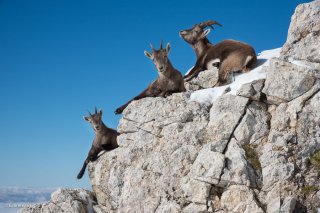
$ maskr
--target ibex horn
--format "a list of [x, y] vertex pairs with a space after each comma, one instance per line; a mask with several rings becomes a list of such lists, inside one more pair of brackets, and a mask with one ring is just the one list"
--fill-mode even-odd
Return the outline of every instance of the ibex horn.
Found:
[[163, 49], [162, 45], [162, 41], [161, 39], [160, 46], [160, 50]]
[[87, 110], [90, 117], [91, 115], [92, 117], [92, 115], [89, 110]]
[[97, 109], [95, 105], [95, 114], [97, 114]]
[[150, 45], [150, 46], [153, 52], [155, 50], [151, 42]]
[[208, 27], [212, 27], [210, 28], [214, 29], [212, 25], [216, 25], [215, 24], [220, 26], [221, 28], [222, 26], [222, 25], [216, 21], [214, 21], [208, 20], [210, 21], [202, 22], [198, 25], [202, 28]]

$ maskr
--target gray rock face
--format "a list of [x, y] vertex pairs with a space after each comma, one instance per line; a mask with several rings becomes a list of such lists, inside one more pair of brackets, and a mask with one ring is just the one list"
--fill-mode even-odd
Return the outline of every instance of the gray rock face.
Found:
[[196, 159], [191, 168], [191, 172], [192, 176], [196, 179], [200, 181], [209, 183], [214, 184], [218, 184], [219, 182], [221, 173], [225, 166], [225, 156], [219, 152], [215, 152], [211, 150], [211, 144], [208, 144], [200, 151]]
[[265, 86], [263, 91], [267, 96], [269, 103], [274, 104], [278, 104], [290, 101], [298, 97], [308, 91], [313, 85], [315, 81], [314, 77], [308, 74], [307, 68], [292, 64], [288, 62], [283, 61], [276, 59], [272, 59], [268, 68], [267, 69], [267, 77], [265, 82]]
[[187, 90], [188, 91], [193, 91], [201, 89], [211, 88], [215, 86], [217, 84], [218, 80], [218, 68], [214, 67], [211, 69], [200, 72], [198, 76], [194, 78], [190, 81], [185, 83], [185, 87]]
[[227, 212], [240, 212], [249, 213], [253, 212], [258, 213], [262, 213], [264, 212], [255, 198], [255, 194], [252, 190], [245, 186], [238, 185], [235, 185], [231, 186], [222, 194], [221, 199], [221, 205], [223, 209]]
[[295, 60], [307, 61], [315, 63], [320, 63], [320, 50], [319, 46], [320, 42], [320, 18], [319, 20], [320, 12], [320, 0], [315, 0], [310, 3], [300, 4], [296, 9], [294, 14], [291, 19], [287, 40], [285, 44], [282, 49], [282, 56], [286, 59], [291, 58]]
[[[97, 161], [89, 164], [89, 175], [97, 202], [92, 208], [98, 213], [111, 212], [173, 212], [198, 213], [261, 212], [274, 213], [311, 212], [320, 207], [320, 159], [309, 160], [320, 150], [320, 77], [314, 67], [320, 66], [318, 53], [312, 50], [318, 38], [317, 30], [319, 26], [319, 0], [298, 7], [292, 19], [287, 42], [279, 59], [272, 59], [267, 69], [267, 78], [243, 85], [236, 96], [223, 94], [209, 106], [188, 100], [190, 93], [173, 94], [167, 98], [147, 98], [132, 102], [124, 111], [117, 130], [122, 133], [118, 138], [119, 148], [101, 155]], [[48, 211], [60, 207], [75, 212], [84, 212], [89, 205], [88, 199], [59, 192], [52, 198], [52, 202], [34, 208]], [[289, 58], [310, 61], [312, 67], [290, 62]], [[304, 51], [303, 44], [307, 44]], [[57, 203], [57, 207], [52, 204]]]
[[187, 176], [191, 171], [191, 167], [197, 156], [203, 144], [202, 135], [207, 125], [209, 116], [208, 109], [195, 102], [188, 102], [188, 96], [185, 94], [174, 94], [166, 99], [162, 98], [148, 98], [138, 101], [133, 102], [124, 112], [121, 120], [118, 129], [122, 134], [118, 139], [120, 149], [104, 154], [96, 163], [89, 165], [90, 177], [92, 181], [93, 189], [97, 197], [98, 203], [109, 207], [110, 210], [116, 209], [120, 212], [126, 212], [132, 209], [141, 209], [146, 212], [164, 211], [167, 206], [163, 203], [170, 203], [173, 209], [179, 207], [177, 211], [181, 211], [183, 205], [195, 201], [198, 203], [206, 203], [205, 195], [210, 191], [209, 184], [205, 184]]
[[252, 82], [245, 84], [237, 91], [237, 95], [240, 96], [248, 98], [251, 100], [258, 101], [260, 100], [262, 94], [261, 91], [263, 89], [264, 85], [265, 79], [259, 79], [261, 80], [256, 80]]
[[88, 213], [92, 213], [94, 212], [93, 208], [93, 204], [95, 204], [94, 200], [94, 196], [92, 192], [82, 189], [76, 189], [72, 190], [66, 189], [59, 189], [51, 194], [51, 201], [42, 204], [38, 204], [33, 207], [26, 208], [22, 210], [22, 213], [32, 213], [39, 212], [43, 213], [62, 212], [69, 212]]
[[213, 142], [215, 146], [216, 151], [221, 152], [225, 150], [227, 143], [230, 139], [235, 128], [239, 122], [241, 117], [244, 115], [249, 100], [246, 98], [237, 96], [229, 95], [220, 96], [212, 106], [210, 110], [210, 119], [206, 133], [206, 138], [208, 142]]

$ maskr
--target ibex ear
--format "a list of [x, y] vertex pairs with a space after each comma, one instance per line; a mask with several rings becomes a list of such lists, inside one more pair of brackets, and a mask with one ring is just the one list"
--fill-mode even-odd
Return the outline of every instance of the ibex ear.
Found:
[[207, 29], [202, 33], [201, 38], [204, 38], [210, 33], [211, 29]]
[[152, 59], [152, 54], [148, 53], [150, 52], [144, 51], [144, 53], [148, 58]]
[[89, 118], [85, 116], [83, 116], [83, 118], [84, 120], [89, 122]]
[[171, 48], [170, 43], [167, 43], [166, 48], [167, 55], [169, 53]]

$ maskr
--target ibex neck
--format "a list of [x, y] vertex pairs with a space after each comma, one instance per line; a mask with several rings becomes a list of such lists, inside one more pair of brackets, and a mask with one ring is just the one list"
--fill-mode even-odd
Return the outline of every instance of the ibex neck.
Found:
[[159, 77], [162, 78], [170, 78], [170, 77], [172, 74], [172, 70], [173, 70], [175, 69], [171, 63], [169, 59], [168, 58], [166, 70], [164, 72], [160, 73], [159, 72]]
[[103, 135], [108, 129], [108, 128], [102, 121], [101, 129], [100, 130], [95, 132], [97, 136], [98, 135]]
[[169, 59], [168, 58], [167, 65], [167, 70], [171, 70], [174, 69], [174, 68]]
[[197, 58], [204, 52], [208, 49], [211, 44], [210, 43], [207, 39], [202, 39], [200, 40], [192, 46], [196, 54]]

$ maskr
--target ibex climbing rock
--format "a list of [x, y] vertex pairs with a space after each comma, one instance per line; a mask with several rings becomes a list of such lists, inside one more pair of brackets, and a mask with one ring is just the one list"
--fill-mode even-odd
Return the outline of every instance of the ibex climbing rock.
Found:
[[91, 114], [89, 111], [89, 117], [83, 116], [84, 120], [88, 121], [91, 125], [93, 128], [95, 132], [95, 137], [92, 146], [84, 163], [82, 168], [77, 177], [80, 180], [83, 176], [88, 163], [94, 161], [98, 158], [98, 154], [102, 151], [104, 150], [109, 151], [114, 149], [118, 147], [117, 141], [117, 137], [119, 134], [116, 130], [109, 128], [103, 123], [102, 118], [102, 110], [97, 111], [96, 107], [95, 110], [95, 114]]
[[210, 43], [206, 36], [210, 33], [210, 29], [203, 30], [207, 27], [213, 28], [212, 25], [216, 25], [223, 26], [215, 21], [208, 21], [197, 24], [192, 28], [185, 30], [180, 31], [180, 36], [188, 43], [192, 46], [195, 52], [197, 57], [196, 64], [184, 78], [188, 81], [195, 77], [202, 71], [208, 69], [212, 66], [216, 66], [219, 67], [219, 85], [222, 85], [226, 83], [230, 73], [235, 72], [247, 72], [251, 70], [257, 66], [257, 57], [254, 49], [249, 45], [239, 41], [231, 40], [225, 40], [214, 45]]
[[158, 72], [158, 78], [154, 81], [141, 93], [117, 109], [116, 108], [115, 114], [119, 114], [134, 100], [138, 100], [147, 97], [166, 97], [174, 93], [182, 92], [186, 91], [184, 84], [184, 80], [182, 74], [177, 70], [173, 67], [169, 59], [168, 60], [168, 55], [170, 51], [170, 46], [169, 42], [164, 50], [162, 47], [162, 41], [159, 50], [155, 50], [151, 44], [152, 54], [144, 50], [144, 54], [153, 61], [155, 65]]

